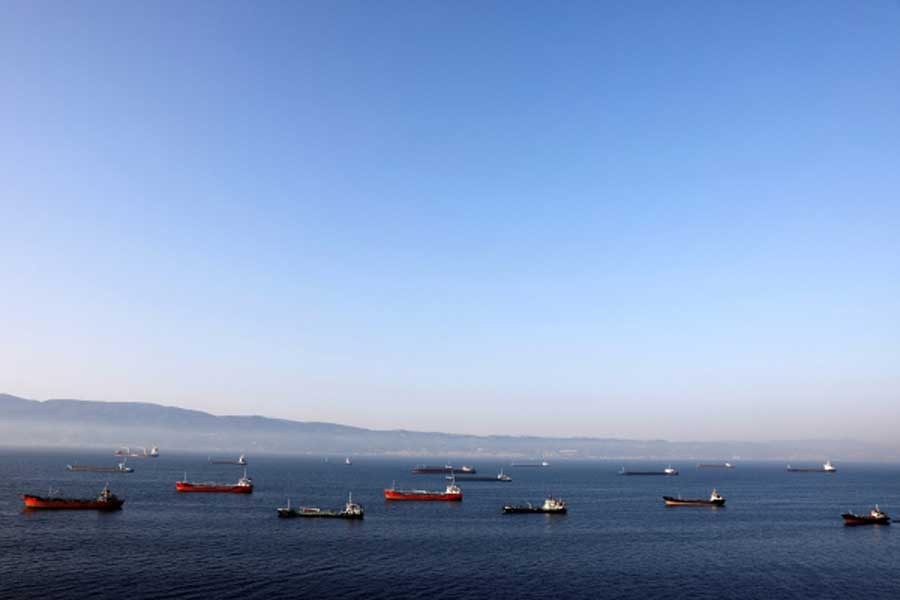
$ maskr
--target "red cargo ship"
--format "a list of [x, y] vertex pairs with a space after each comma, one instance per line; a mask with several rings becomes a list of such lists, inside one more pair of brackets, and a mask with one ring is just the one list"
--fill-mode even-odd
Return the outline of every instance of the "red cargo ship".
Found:
[[231, 493], [250, 494], [253, 490], [253, 485], [252, 480], [247, 475], [245, 471], [243, 476], [234, 484], [224, 484], [208, 482], [191, 482], [187, 481], [186, 473], [184, 480], [176, 482], [176, 492], [183, 492], [223, 493]]
[[44, 497], [32, 495], [22, 495], [26, 510], [90, 510], [109, 511], [120, 510], [124, 501], [110, 492], [109, 487], [105, 486], [98, 497], [93, 499], [79, 499], [52, 497]]
[[397, 490], [393, 487], [384, 491], [385, 500], [427, 501], [462, 501], [462, 490], [452, 481], [443, 492], [438, 491], [416, 490]]
[[862, 525], [889, 525], [891, 521], [890, 517], [885, 513], [881, 511], [877, 504], [875, 508], [870, 511], [869, 515], [858, 515], [851, 512], [841, 514], [845, 525], [849, 526]]

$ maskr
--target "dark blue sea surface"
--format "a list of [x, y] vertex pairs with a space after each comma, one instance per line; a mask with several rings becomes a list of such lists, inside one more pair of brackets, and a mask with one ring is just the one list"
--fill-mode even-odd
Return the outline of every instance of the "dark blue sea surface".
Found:
[[[253, 495], [176, 494], [173, 483], [186, 472], [191, 480], [237, 481], [241, 467], [207, 464], [207, 456], [169, 454], [164, 449], [161, 458], [133, 460], [134, 474], [66, 473], [66, 462], [115, 464], [107, 453], [0, 451], [0, 598], [462, 598], [900, 598], [900, 526], [844, 528], [839, 514], [847, 510], [866, 511], [875, 503], [900, 517], [900, 465], [835, 462], [839, 473], [787, 473], [782, 463], [738, 463], [735, 469], [695, 469], [695, 461], [674, 461], [682, 473], [676, 477], [624, 477], [617, 474], [621, 462], [555, 462], [548, 468], [512, 468], [497, 459], [468, 460], [482, 473], [496, 473], [502, 465], [514, 479], [512, 483], [465, 482], [462, 503], [386, 503], [381, 492], [396, 479], [398, 487], [444, 488], [442, 475], [411, 475], [409, 469], [421, 461], [356, 457], [351, 467], [336, 459], [248, 455], [249, 471], [256, 485]], [[114, 492], [127, 500], [121, 512], [23, 512], [21, 493], [45, 494], [51, 486], [67, 496], [95, 496], [108, 479]], [[365, 521], [277, 519], [275, 509], [290, 497], [293, 504], [340, 508], [350, 492], [366, 509]], [[567, 499], [569, 515], [501, 515], [503, 503], [542, 500], [549, 492]], [[728, 500], [725, 508], [665, 508], [660, 496], [706, 497], [715, 485]], [[661, 468], [666, 464], [629, 462], [628, 468]]]

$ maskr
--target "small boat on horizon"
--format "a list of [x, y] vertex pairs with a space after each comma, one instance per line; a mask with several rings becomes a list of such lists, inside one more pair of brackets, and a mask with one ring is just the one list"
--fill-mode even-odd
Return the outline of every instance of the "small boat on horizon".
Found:
[[248, 464], [245, 455], [241, 454], [236, 460], [222, 459], [214, 459], [210, 457], [209, 464], [226, 465], [232, 465], [245, 466]]
[[530, 503], [523, 505], [504, 505], [502, 512], [505, 514], [532, 514], [536, 513], [551, 514], [567, 514], [567, 506], [564, 500], [550, 496], [545, 499], [541, 506], [535, 506]]
[[721, 468], [730, 469], [735, 468], [733, 464], [729, 462], [723, 463], [703, 463], [697, 464], [697, 469], [717, 468]]
[[298, 517], [317, 518], [335, 518], [356, 520], [360, 520], [364, 518], [364, 511], [362, 506], [352, 501], [352, 493], [349, 493], [347, 502], [342, 510], [325, 510], [314, 507], [300, 507], [296, 509], [291, 508], [289, 498], [286, 507], [277, 508], [278, 517], [283, 518], [294, 518]]
[[453, 481], [447, 485], [443, 492], [438, 491], [418, 490], [397, 490], [393, 484], [391, 488], [384, 490], [384, 496], [386, 500], [415, 501], [462, 501], [462, 490]]
[[26, 510], [87, 510], [110, 511], [120, 510], [125, 501], [111, 493], [107, 484], [102, 490], [98, 497], [89, 499], [66, 498], [53, 496], [52, 491], [45, 497], [27, 494], [22, 496]]
[[159, 455], [159, 448], [154, 445], [148, 453], [146, 447], [140, 447], [140, 452], [132, 450], [130, 447], [122, 446], [115, 451], [113, 455], [118, 456], [136, 458], [157, 458]]
[[74, 472], [88, 472], [111, 473], [131, 473], [135, 470], [126, 464], [127, 459], [123, 459], [123, 461], [115, 466], [79, 465], [81, 464], [67, 464], [66, 467], [67, 471]]
[[891, 521], [890, 517], [880, 509], [877, 503], [868, 515], [858, 515], [849, 511], [841, 515], [844, 521], [845, 526], [870, 525], [890, 525]]
[[441, 466], [419, 465], [412, 469], [412, 474], [476, 474], [477, 470], [473, 466], [463, 465], [458, 467], [448, 464]]
[[483, 482], [511, 482], [512, 478], [501, 469], [499, 473], [495, 476], [464, 476], [448, 475], [444, 478], [448, 480]]
[[679, 474], [678, 470], [670, 465], [661, 471], [634, 471], [626, 470], [624, 465], [619, 472], [620, 475], [646, 475], [650, 476], [654, 475], [659, 476], [675, 476]]
[[346, 457], [344, 463], [344, 464], [348, 466], [352, 465], [352, 462], [350, 457]]
[[828, 460], [820, 467], [793, 467], [788, 463], [786, 470], [789, 472], [806, 472], [829, 473], [835, 473], [838, 469], [833, 466], [830, 460]]
[[245, 469], [242, 477], [235, 484], [225, 484], [210, 482], [188, 482], [186, 472], [183, 480], [176, 482], [176, 491], [182, 493], [194, 492], [207, 493], [231, 493], [250, 494], [253, 490], [253, 486], [252, 479], [248, 477]]
[[684, 499], [667, 496], [663, 496], [663, 499], [666, 506], [710, 506], [719, 507], [725, 505], [725, 498], [720, 495], [715, 488], [713, 489], [709, 499]]
[[512, 462], [509, 466], [518, 468], [525, 467], [550, 467], [549, 461], [543, 460], [539, 462]]

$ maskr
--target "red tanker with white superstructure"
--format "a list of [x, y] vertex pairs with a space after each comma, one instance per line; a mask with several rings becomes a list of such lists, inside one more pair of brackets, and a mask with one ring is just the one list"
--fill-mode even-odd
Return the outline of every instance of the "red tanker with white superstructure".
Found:
[[184, 480], [176, 481], [176, 491], [184, 493], [189, 492], [212, 493], [229, 493], [250, 494], [253, 490], [253, 486], [252, 479], [248, 477], [245, 469], [243, 476], [235, 484], [226, 484], [210, 482], [191, 482], [187, 481], [186, 473]]
[[88, 510], [111, 511], [120, 510], [125, 501], [111, 493], [107, 484], [97, 498], [81, 499], [55, 497], [51, 495], [47, 497], [26, 494], [22, 496], [26, 510]]
[[398, 490], [394, 487], [384, 490], [384, 496], [386, 500], [425, 501], [462, 501], [462, 491], [454, 482], [450, 482], [443, 492], [439, 491], [415, 490]]

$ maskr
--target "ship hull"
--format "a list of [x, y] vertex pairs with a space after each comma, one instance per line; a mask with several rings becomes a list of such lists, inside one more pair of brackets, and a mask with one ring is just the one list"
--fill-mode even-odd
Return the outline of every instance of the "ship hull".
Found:
[[247, 486], [231, 485], [203, 484], [197, 484], [186, 482], [176, 482], [176, 491], [182, 493], [220, 493], [249, 494], [254, 490], [252, 485]]
[[125, 500], [116, 498], [106, 501], [100, 501], [93, 499], [46, 498], [32, 495], [22, 495], [26, 510], [80, 510], [113, 511], [120, 510]]
[[411, 469], [411, 474], [450, 474], [471, 475], [477, 473], [477, 470], [473, 468], [453, 468], [422, 467], [418, 468]]
[[505, 506], [503, 509], [503, 514], [567, 514], [567, 508], [549, 510], [538, 507]]
[[663, 498], [666, 506], [696, 506], [717, 507], [725, 505], [725, 499], [717, 500], [691, 499], [681, 499], [665, 496]]
[[399, 501], [462, 501], [462, 493], [454, 494], [439, 492], [413, 491], [407, 491], [384, 489], [384, 496], [386, 500]]
[[660, 471], [626, 471], [619, 474], [629, 476], [677, 476], [679, 473], [668, 473]]
[[842, 517], [846, 526], [875, 525], [890, 525], [891, 521], [889, 517], [875, 517], [860, 515], [849, 514], [843, 514]]
[[67, 470], [71, 472], [85, 472], [108, 473], [129, 473], [134, 472], [132, 468], [105, 467], [101, 466], [79, 465], [67, 465]]
[[341, 511], [305, 511], [301, 509], [294, 509], [278, 508], [278, 517], [283, 518], [327, 518], [353, 520], [363, 520], [363, 514], [346, 513]]
[[786, 469], [788, 472], [803, 473], [835, 473], [836, 469], [829, 470], [820, 468], [788, 468]]

